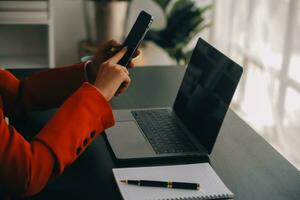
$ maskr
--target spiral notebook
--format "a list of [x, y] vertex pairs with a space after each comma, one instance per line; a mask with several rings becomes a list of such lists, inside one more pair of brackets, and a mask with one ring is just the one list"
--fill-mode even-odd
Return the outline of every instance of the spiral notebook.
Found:
[[[177, 200], [192, 199], [194, 200], [199, 199], [203, 200], [210, 199], [233, 199], [234, 195], [225, 185], [213, 169], [208, 163], [200, 163], [198, 164], [177, 165], [169, 166], [147, 167], [125, 168], [114, 168], [113, 173], [119, 189], [124, 200], [143, 200], [147, 199], [160, 200], [169, 200], [173, 199]], [[184, 182], [191, 182], [200, 183], [200, 190], [194, 190], [174, 189], [151, 187], [144, 187], [132, 185], [125, 185], [119, 181], [124, 179], [149, 180], [165, 181]]]

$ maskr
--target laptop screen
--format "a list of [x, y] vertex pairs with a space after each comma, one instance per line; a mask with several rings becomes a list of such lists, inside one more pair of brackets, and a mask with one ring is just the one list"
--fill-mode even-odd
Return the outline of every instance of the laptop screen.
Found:
[[176, 114], [198, 141], [210, 154], [211, 152], [224, 118], [242, 73], [242, 68], [237, 64], [216, 49], [200, 38], [194, 50], [189, 64], [187, 68], [173, 107]]

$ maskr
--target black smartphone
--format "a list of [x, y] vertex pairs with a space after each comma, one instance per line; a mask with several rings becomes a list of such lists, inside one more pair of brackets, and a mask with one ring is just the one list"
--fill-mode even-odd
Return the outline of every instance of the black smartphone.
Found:
[[153, 21], [153, 17], [148, 13], [142, 10], [138, 16], [138, 17], [129, 33], [122, 46], [125, 47], [125, 46], [128, 48], [126, 53], [121, 59], [118, 63], [119, 64], [123, 66], [128, 67], [129, 62], [131, 61], [132, 57], [139, 46], [141, 42], [144, 38], [150, 27]]

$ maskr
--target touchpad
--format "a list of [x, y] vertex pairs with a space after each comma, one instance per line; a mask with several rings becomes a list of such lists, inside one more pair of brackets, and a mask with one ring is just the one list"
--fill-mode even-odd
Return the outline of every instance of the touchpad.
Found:
[[127, 121], [125, 122], [117, 122], [114, 127], [110, 128], [105, 131], [109, 142], [117, 158], [124, 159], [147, 157], [155, 155], [155, 153], [149, 142], [147, 140], [139, 128], [135, 121]]

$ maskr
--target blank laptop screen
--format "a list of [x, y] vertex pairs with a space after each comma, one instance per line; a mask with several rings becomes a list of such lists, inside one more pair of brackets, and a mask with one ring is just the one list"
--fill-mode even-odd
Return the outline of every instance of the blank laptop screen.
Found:
[[175, 101], [173, 109], [174, 109], [176, 114], [198, 141], [209, 153], [211, 152], [224, 118], [240, 78], [242, 73], [242, 68], [237, 64], [200, 38], [194, 50]]

